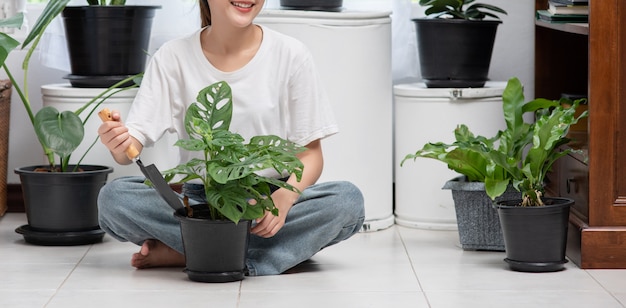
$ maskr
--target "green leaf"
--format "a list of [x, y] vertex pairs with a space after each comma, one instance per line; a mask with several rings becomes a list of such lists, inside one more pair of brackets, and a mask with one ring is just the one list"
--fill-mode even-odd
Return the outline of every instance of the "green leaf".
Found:
[[0, 33], [0, 65], [4, 65], [7, 58], [10, 52], [16, 48], [18, 45], [19, 47], [19, 42], [14, 39], [6, 34], [4, 33]]
[[219, 82], [201, 90], [197, 97], [197, 101], [200, 105], [195, 104], [193, 108], [189, 108], [192, 112], [188, 114], [198, 119], [205, 120], [212, 130], [227, 130], [229, 129], [232, 116], [233, 105], [232, 104], [232, 91], [229, 85], [225, 82]]
[[24, 17], [24, 13], [17, 13], [17, 14], [8, 18], [0, 20], [0, 27], [15, 28], [21, 28], [23, 24]]
[[61, 13], [70, 0], [49, 0], [47, 4], [42, 13], [29, 33], [22, 44], [22, 48], [28, 45], [37, 37], [43, 34], [48, 25], [55, 17]]
[[61, 113], [54, 107], [48, 106], [43, 108], [36, 114], [34, 126], [35, 130], [40, 142], [62, 158], [69, 156], [82, 142], [84, 135], [84, 128], [81, 120], [77, 115], [70, 111], [65, 111]]

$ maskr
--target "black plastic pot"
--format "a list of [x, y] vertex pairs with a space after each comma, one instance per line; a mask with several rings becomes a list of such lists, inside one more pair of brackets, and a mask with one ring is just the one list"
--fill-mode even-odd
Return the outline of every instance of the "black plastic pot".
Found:
[[143, 72], [145, 68], [153, 18], [159, 6], [129, 6], [68, 6], [62, 12], [70, 60], [71, 72], [67, 77], [74, 87], [91, 87], [106, 88], [132, 75]]
[[416, 28], [421, 75], [424, 82], [428, 88], [450, 88], [483, 87], [487, 80], [497, 28], [501, 21], [492, 20], [472, 21], [457, 19], [433, 19], [419, 18], [413, 19]]
[[34, 244], [51, 245], [72, 245], [92, 243], [101, 240], [104, 233], [100, 230], [98, 221], [97, 198], [100, 190], [107, 180], [108, 174], [114, 171], [110, 166], [80, 165], [82, 171], [74, 172], [46, 172], [34, 171], [39, 168], [44, 168], [48, 166], [33, 166], [18, 168], [14, 170], [20, 177], [28, 225], [18, 228], [17, 232], [24, 234], [26, 241]]
[[281, 0], [280, 3], [281, 6], [288, 9], [302, 10], [321, 11], [340, 11], [343, 4], [343, 0]]
[[522, 200], [511, 200], [499, 202], [497, 208], [504, 237], [506, 254], [506, 261], [512, 270], [526, 272], [550, 272], [564, 270], [564, 264], [568, 262], [565, 256], [566, 250], [570, 208], [574, 201], [566, 198], [544, 198], [545, 206], [531, 207], [516, 206]]
[[20, 177], [28, 222], [33, 230], [55, 232], [88, 230], [98, 228], [97, 199], [98, 193], [107, 180], [108, 174], [114, 170], [110, 167], [104, 166], [81, 165], [82, 172], [39, 172], [34, 170], [38, 168], [44, 168], [48, 166], [33, 166], [18, 168], [14, 170]]
[[177, 213], [175, 214], [180, 223], [186, 261], [186, 272], [190, 280], [200, 282], [210, 282], [217, 283], [239, 281], [244, 279], [246, 265], [245, 265], [251, 221], [240, 221], [237, 225], [230, 221], [214, 220], [184, 217]]

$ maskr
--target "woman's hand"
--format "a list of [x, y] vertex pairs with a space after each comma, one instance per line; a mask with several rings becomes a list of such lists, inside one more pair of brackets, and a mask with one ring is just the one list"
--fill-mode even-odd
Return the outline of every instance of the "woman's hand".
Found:
[[100, 126], [97, 131], [101, 141], [109, 150], [117, 163], [124, 164], [128, 164], [132, 161], [126, 157], [125, 151], [129, 148], [131, 144], [135, 144], [136, 148], [141, 152], [142, 147], [129, 133], [127, 127], [122, 123], [120, 113], [114, 110], [111, 113], [112, 120], [103, 122]]
[[289, 211], [297, 199], [298, 194], [284, 189], [280, 189], [272, 194], [272, 198], [276, 207], [278, 210], [278, 216], [274, 216], [271, 212], [265, 212], [265, 215], [257, 220], [257, 224], [251, 229], [251, 232], [259, 236], [267, 238], [272, 237], [284, 226], [287, 215]]
[[[279, 211], [278, 216], [274, 216], [271, 212], [266, 212], [265, 215], [257, 220], [257, 225], [251, 229], [252, 233], [265, 238], [273, 237], [284, 226], [288, 212], [298, 199], [299, 195], [298, 193], [282, 188], [281, 188], [272, 193], [272, 198], [276, 207]], [[306, 145], [307, 150], [298, 154], [298, 157], [304, 165], [301, 182], [297, 181], [295, 176], [291, 175], [287, 182], [301, 191], [314, 184], [320, 177], [323, 167], [323, 158], [321, 145], [321, 141], [318, 139]]]

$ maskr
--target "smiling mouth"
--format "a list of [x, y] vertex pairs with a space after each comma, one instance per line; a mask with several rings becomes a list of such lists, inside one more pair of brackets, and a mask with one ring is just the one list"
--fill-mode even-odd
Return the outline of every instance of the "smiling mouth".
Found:
[[254, 4], [250, 3], [233, 2], [231, 2], [231, 5], [241, 8], [250, 8], [254, 6]]

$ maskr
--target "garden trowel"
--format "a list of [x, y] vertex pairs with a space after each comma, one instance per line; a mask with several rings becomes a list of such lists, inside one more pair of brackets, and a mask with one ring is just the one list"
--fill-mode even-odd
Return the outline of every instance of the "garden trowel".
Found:
[[[181, 200], [178, 196], [165, 180], [160, 172], [154, 164], [145, 166], [140, 159], [138, 150], [132, 144], [125, 152], [128, 158], [139, 166], [141, 171], [144, 175], [152, 184], [155, 189], [166, 202], [178, 213], [185, 214], [185, 209]], [[98, 114], [102, 121], [113, 121], [109, 108], [105, 108], [98, 113]]]

